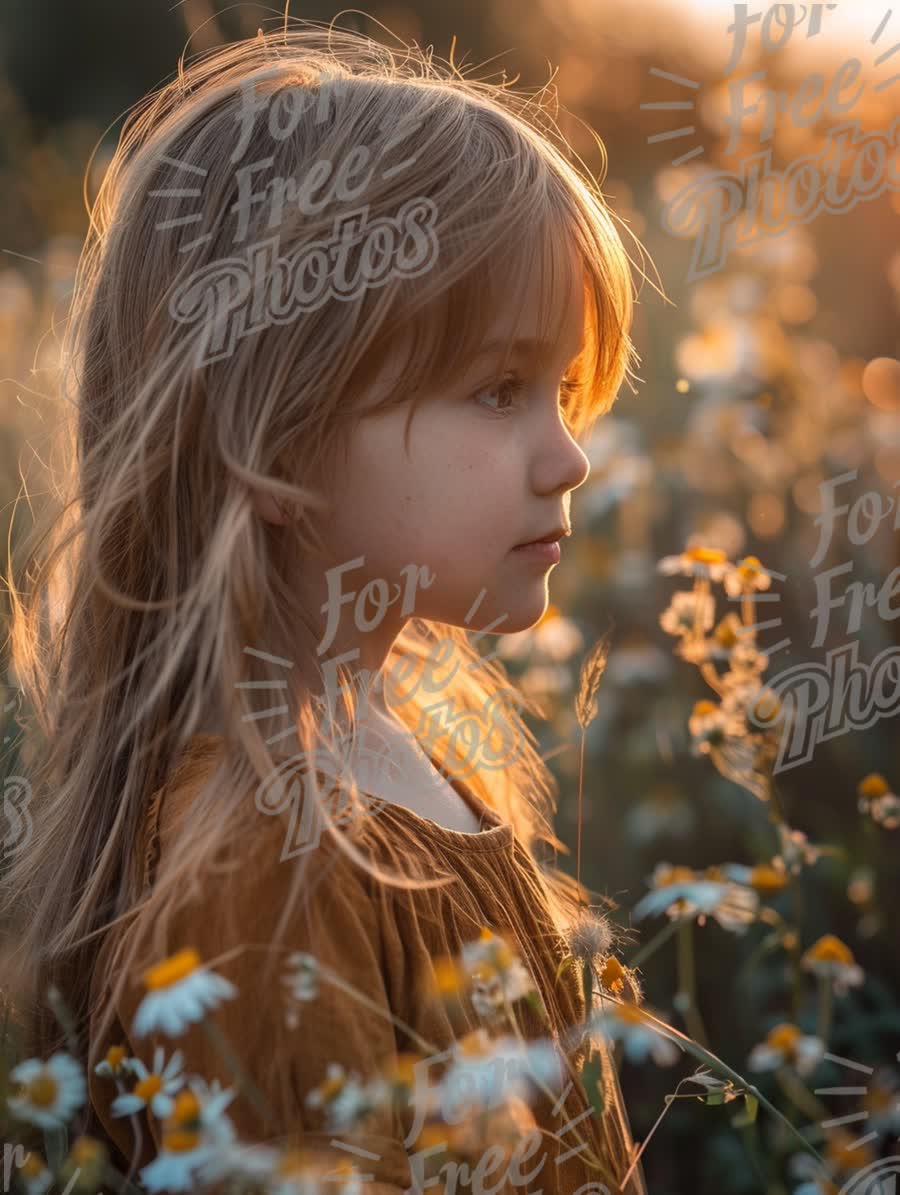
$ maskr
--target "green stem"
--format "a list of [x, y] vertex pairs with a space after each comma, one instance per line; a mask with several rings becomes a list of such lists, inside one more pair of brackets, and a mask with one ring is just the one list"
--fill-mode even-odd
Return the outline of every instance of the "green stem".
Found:
[[261, 1118], [265, 1122], [271, 1119], [272, 1115], [265, 1099], [245, 1070], [218, 1025], [206, 1018], [201, 1023], [208, 1036], [221, 1054], [240, 1085], [246, 1092]]
[[686, 1003], [682, 1011], [688, 1028], [692, 1036], [704, 1047], [708, 1049], [708, 1040], [704, 1024], [697, 1005], [697, 995], [693, 943], [693, 921], [689, 919], [680, 922], [678, 938], [678, 963], [679, 993]]
[[[743, 1090], [754, 1096], [765, 1109], [779, 1122], [785, 1125], [791, 1135], [806, 1151], [810, 1153], [824, 1166], [824, 1160], [818, 1152], [795, 1127], [759, 1090], [755, 1085], [751, 1084], [714, 1054], [681, 1032], [642, 1008], [642, 1016], [648, 1025], [652, 1026], [662, 1035], [721, 1076], [729, 1079]], [[624, 1004], [625, 1002], [609, 997], [613, 1003]]]
[[833, 1001], [832, 985], [829, 976], [821, 975], [819, 979], [819, 1000], [817, 1024], [817, 1035], [823, 1043], [827, 1046], [831, 1028]]
[[642, 946], [628, 965], [633, 970], [648, 958], [673, 935], [678, 928], [679, 922], [672, 918], [655, 936]]

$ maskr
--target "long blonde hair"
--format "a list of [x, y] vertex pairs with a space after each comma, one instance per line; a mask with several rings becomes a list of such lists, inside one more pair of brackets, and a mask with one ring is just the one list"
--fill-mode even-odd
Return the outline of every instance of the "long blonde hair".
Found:
[[[536, 260], [550, 281], [563, 243], [576, 248], [584, 271], [586, 326], [580, 373], [565, 403], [566, 426], [581, 437], [612, 404], [636, 357], [629, 335], [633, 303], [631, 265], [599, 186], [559, 133], [544, 91], [532, 96], [470, 77], [411, 48], [399, 54], [363, 36], [303, 22], [302, 27], [239, 42], [200, 56], [132, 111], [93, 205], [64, 345], [63, 458], [55, 502], [26, 542], [22, 589], [11, 583], [13, 664], [33, 711], [27, 725], [34, 832], [30, 847], [3, 876], [3, 908], [22, 922], [8, 980], [40, 1023], [34, 1042], [44, 1053], [56, 1044], [39, 1004], [53, 979], [82, 1026], [92, 961], [104, 933], [156, 901], [158, 926], [199, 886], [206, 865], [252, 822], [245, 794], [271, 777], [281, 757], [271, 751], [273, 720], [247, 719], [241, 688], [271, 679], [270, 657], [316, 664], [316, 628], [291, 585], [299, 561], [319, 544], [315, 515], [324, 508], [313, 479], [332, 475], [368, 381], [403, 333], [411, 346], [401, 385], [382, 404], [410, 403], [410, 419], [421, 398], [453, 376], [476, 349], [493, 312], [508, 305]], [[391, 217], [408, 197], [427, 197], [439, 254], [431, 268], [319, 304], [298, 317], [235, 336], [208, 317], [210, 273], [237, 259], [228, 216], [237, 197], [232, 150], [249, 87], [258, 99], [292, 93], [290, 134], [274, 136], [264, 113], [250, 131], [243, 162], [270, 159], [273, 176], [294, 177], [316, 160], [342, 161], [365, 142], [376, 161], [407, 159], [402, 171], [374, 176], [365, 197], [371, 222]], [[151, 801], [212, 709], [222, 713], [227, 754], [148, 895], [135, 844]], [[474, 772], [468, 785], [509, 821], [522, 844], [562, 846], [552, 833], [553, 782], [530, 728], [515, 714], [519, 749], [508, 767]], [[424, 663], [438, 641], [451, 640], [459, 666], [445, 690], [455, 712], [478, 713], [493, 694], [514, 688], [500, 662], [483, 660], [467, 629], [410, 619], [391, 654]], [[336, 747], [293, 670], [285, 669], [282, 699], [307, 757]], [[329, 215], [285, 210], [278, 230], [285, 258], [329, 232]], [[561, 871], [546, 868], [547, 898], [561, 926], [574, 910], [579, 892]], [[251, 485], [294, 514], [283, 526], [266, 523], [253, 511]], [[266, 211], [250, 210], [244, 243], [266, 240]], [[398, 706], [410, 730], [419, 724], [421, 698]], [[352, 727], [354, 678], [342, 672], [342, 695]], [[453, 772], [449, 745], [432, 757]], [[209, 352], [212, 341], [230, 336], [225, 352]], [[299, 90], [318, 101], [296, 111]], [[354, 835], [329, 833], [351, 852]], [[522, 709], [540, 715], [540, 707], [522, 697]]]

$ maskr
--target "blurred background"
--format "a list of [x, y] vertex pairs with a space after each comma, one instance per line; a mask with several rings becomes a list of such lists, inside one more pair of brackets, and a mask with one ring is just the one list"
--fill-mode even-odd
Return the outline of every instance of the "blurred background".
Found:
[[[775, 170], [823, 148], [834, 114], [802, 122], [779, 109], [771, 139], [762, 144], [764, 104], [729, 145], [730, 3], [596, 0], [398, 0], [360, 12], [310, 0], [290, 16], [338, 23], [394, 45], [413, 40], [484, 75], [558, 88], [561, 130], [602, 184], [631, 255], [665, 290], [642, 283], [633, 332], [641, 359], [637, 394], [626, 387], [587, 445], [593, 474], [572, 500], [575, 532], [551, 578], [552, 607], [538, 628], [500, 641], [506, 664], [547, 710], [539, 734], [560, 789], [557, 831], [572, 853], [559, 862], [574, 873], [579, 783], [583, 794], [582, 878], [632, 934], [624, 958], [640, 966], [648, 1001], [668, 1022], [703, 1038], [720, 1058], [755, 1082], [827, 1158], [827, 1173], [810, 1176], [795, 1138], [763, 1111], [752, 1124], [734, 1124], [743, 1101], [697, 1099], [698, 1087], [680, 1087], [642, 1157], [652, 1195], [839, 1190], [861, 1167], [898, 1151], [900, 1027], [898, 721], [892, 712], [817, 744], [809, 760], [777, 775], [777, 811], [738, 759], [707, 733], [719, 695], [708, 678], [728, 665], [739, 604], [691, 557], [680, 575], [656, 567], [693, 544], [760, 561], [778, 603], [757, 608], [756, 649], [771, 652], [764, 680], [853, 641], [865, 663], [898, 644], [897, 613], [871, 599], [854, 626], [848, 603], [833, 609], [822, 642], [815, 644], [816, 573], [850, 561], [831, 593], [860, 581], [877, 595], [900, 560], [893, 510], [900, 471], [900, 191], [883, 185], [849, 210], [822, 213], [734, 249], [718, 270], [696, 277], [693, 238], [670, 230], [669, 201], [711, 170], [733, 171], [768, 146]], [[282, 19], [280, 11], [255, 3], [81, 0], [4, 0], [0, 13], [0, 445], [3, 528], [13, 548], [28, 526], [27, 502], [11, 518], [23, 471], [34, 482], [53, 419], [53, 370], [87, 216], [84, 195], [94, 195], [127, 108], [174, 73], [178, 57], [257, 33]], [[865, 133], [887, 136], [898, 114], [900, 17], [879, 3], [814, 4], [786, 38], [787, 4], [768, 26], [768, 49], [753, 24], [744, 58], [731, 78], [765, 68], [768, 85], [792, 96], [810, 71], [832, 81], [845, 59], [859, 57], [864, 88], [849, 113]], [[693, 1061], [663, 1067], [625, 1039], [617, 1052], [635, 1138], [644, 1140]], [[760, 902], [752, 924], [739, 926], [665, 900], [646, 916], [634, 907], [676, 878], [739, 883]], [[814, 568], [824, 483], [852, 471], [836, 501], [877, 494], [890, 516], [870, 525], [872, 496], [851, 538], [846, 516], [837, 518], [828, 551]], [[685, 658], [673, 595], [714, 595], [717, 655]], [[611, 647], [588, 725], [575, 712], [582, 663], [593, 645], [611, 627]], [[5, 711], [10, 727], [19, 695], [3, 659]], [[821, 1041], [813, 1069], [803, 1066], [797, 1036]], [[859, 1087], [855, 1095], [822, 1094], [843, 1084]], [[605, 164], [588, 128], [603, 138]], [[700, 204], [700, 230], [714, 214]]]

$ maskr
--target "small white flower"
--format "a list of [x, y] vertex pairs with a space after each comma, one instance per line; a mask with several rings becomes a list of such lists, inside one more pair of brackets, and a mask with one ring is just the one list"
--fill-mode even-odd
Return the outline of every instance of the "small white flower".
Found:
[[308, 1107], [324, 1109], [331, 1131], [339, 1131], [354, 1124], [373, 1108], [373, 1095], [376, 1100], [382, 1096], [380, 1084], [371, 1088], [361, 1082], [360, 1076], [355, 1072], [348, 1073], [339, 1063], [330, 1062], [327, 1067], [325, 1080], [317, 1087], [308, 1092], [305, 1101]]
[[633, 911], [636, 920], [665, 912], [671, 919], [690, 920], [696, 916], [702, 926], [707, 915], [712, 916], [724, 929], [742, 934], [755, 919], [760, 899], [756, 892], [731, 881], [703, 878], [688, 868], [672, 868], [667, 864], [658, 864], [651, 880], [652, 890], [638, 902]]
[[292, 997], [300, 1001], [311, 1001], [317, 997], [319, 990], [318, 978], [319, 974], [319, 966], [318, 961], [313, 955], [299, 951], [291, 954], [287, 960], [291, 970], [284, 978], [284, 982], [290, 985]]
[[17, 1176], [19, 1180], [24, 1186], [26, 1195], [44, 1195], [53, 1183], [53, 1175], [35, 1151], [29, 1151], [18, 1169]]
[[156, 1158], [138, 1173], [148, 1191], [190, 1191], [195, 1189], [200, 1171], [236, 1140], [235, 1128], [223, 1111], [237, 1093], [232, 1089], [222, 1090], [216, 1081], [210, 1086], [203, 1080], [191, 1079], [188, 1089], [181, 1090], [175, 1098], [173, 1110], [164, 1123], [161, 1148]]
[[651, 1024], [638, 1006], [628, 1003], [614, 1005], [610, 1008], [594, 1015], [591, 1019], [589, 1028], [591, 1033], [600, 1033], [610, 1044], [622, 1040], [626, 1057], [637, 1064], [650, 1057], [657, 1065], [664, 1066], [672, 1065], [678, 1060], [679, 1052], [676, 1045]]
[[756, 556], [748, 556], [736, 565], [731, 566], [724, 577], [724, 588], [730, 596], [737, 597], [743, 594], [749, 594], [755, 591], [765, 591], [771, 587], [771, 575], [764, 568]]
[[232, 983], [201, 965], [199, 955], [191, 948], [185, 948], [148, 971], [144, 977], [148, 991], [138, 1008], [133, 1021], [133, 1031], [138, 1036], [144, 1036], [156, 1030], [173, 1037], [180, 1036], [191, 1023], [199, 1022], [224, 999], [234, 998], [238, 994], [237, 989]]
[[832, 934], [825, 934], [805, 951], [801, 959], [801, 965], [822, 979], [829, 981], [836, 995], [845, 995], [851, 986], [860, 986], [864, 981], [864, 972], [856, 962], [851, 950], [843, 941]]
[[480, 1037], [483, 1047], [474, 1052], [465, 1047], [469, 1038], [454, 1043], [454, 1060], [440, 1080], [440, 1097], [446, 1120], [459, 1119], [447, 1113], [447, 1107], [473, 1104], [476, 1111], [496, 1107], [511, 1099], [520, 1099], [527, 1103], [537, 1084], [543, 1090], [559, 1087], [564, 1080], [562, 1061], [553, 1044], [546, 1039], [525, 1043], [509, 1035], [493, 1039]]
[[66, 1052], [57, 1052], [46, 1062], [39, 1059], [27, 1059], [10, 1071], [10, 1081], [24, 1085], [19, 1095], [7, 1097], [8, 1107], [18, 1118], [42, 1128], [51, 1129], [67, 1123], [78, 1109], [85, 1103], [87, 1092], [86, 1081], [80, 1064]]
[[679, 575], [698, 578], [703, 578], [716, 582], [721, 581], [733, 568], [725, 553], [719, 549], [706, 548], [694, 543], [680, 554], [663, 558], [657, 564], [658, 571], [664, 575]]
[[713, 626], [715, 611], [715, 603], [712, 595], [691, 591], [678, 591], [673, 594], [669, 607], [660, 615], [659, 621], [661, 628], [669, 634], [683, 636], [703, 633]]
[[803, 1077], [809, 1076], [824, 1056], [825, 1044], [817, 1037], [803, 1034], [797, 1026], [789, 1023], [780, 1023], [770, 1030], [765, 1041], [754, 1046], [748, 1058], [748, 1068], [754, 1071], [769, 1071], [789, 1064]]
[[177, 1049], [164, 1066], [164, 1051], [162, 1046], [157, 1046], [154, 1055], [153, 1070], [149, 1072], [143, 1061], [137, 1058], [131, 1059], [130, 1068], [138, 1081], [132, 1092], [121, 1094], [113, 1100], [110, 1110], [113, 1116], [131, 1115], [148, 1106], [158, 1119], [170, 1115], [174, 1106], [173, 1096], [185, 1084], [182, 1069], [183, 1055]]
[[130, 1071], [130, 1060], [126, 1055], [125, 1049], [121, 1046], [111, 1046], [104, 1058], [93, 1068], [95, 1073], [102, 1076], [115, 1077]]

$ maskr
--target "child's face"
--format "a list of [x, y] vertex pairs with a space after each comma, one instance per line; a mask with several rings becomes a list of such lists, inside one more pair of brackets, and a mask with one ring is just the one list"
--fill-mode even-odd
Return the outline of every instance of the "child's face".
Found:
[[[408, 456], [403, 443], [407, 405], [362, 420], [352, 435], [346, 472], [335, 480], [335, 518], [328, 532], [336, 563], [364, 556], [366, 565], [348, 574], [345, 586], [360, 592], [366, 580], [384, 578], [389, 584], [402, 581], [401, 570], [407, 565], [426, 565], [435, 578], [430, 588], [417, 587], [414, 615], [476, 630], [502, 617], [495, 633], [515, 632], [532, 626], [546, 610], [548, 577], [554, 563], [513, 548], [569, 524], [570, 493], [589, 476], [589, 460], [565, 427], [559, 404], [560, 381], [582, 347], [584, 308], [580, 269], [576, 269], [563, 300], [565, 321], [558, 343], [541, 350], [531, 362], [519, 351], [502, 374], [495, 351], [476, 358], [450, 388], [427, 397], [410, 423]], [[530, 288], [517, 336], [538, 336], [538, 290]], [[504, 317], [485, 331], [485, 342], [505, 335], [511, 323]], [[465, 620], [482, 590], [488, 591], [467, 624]], [[520, 374], [523, 388], [516, 392], [514, 374]]]

